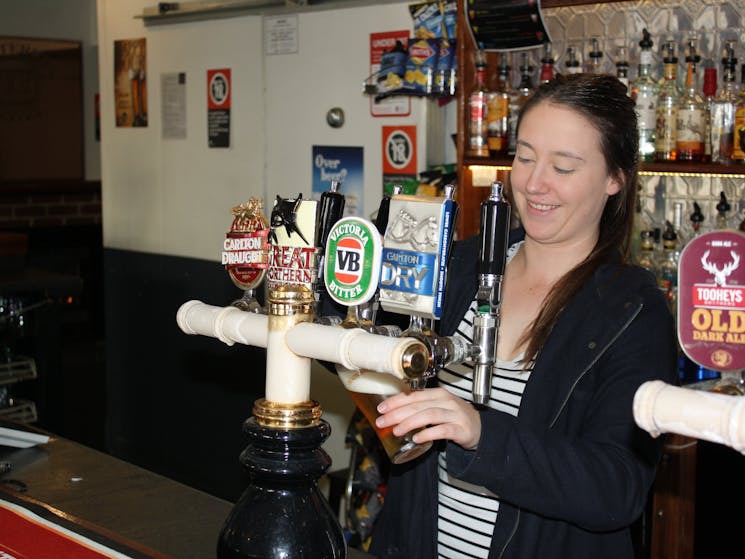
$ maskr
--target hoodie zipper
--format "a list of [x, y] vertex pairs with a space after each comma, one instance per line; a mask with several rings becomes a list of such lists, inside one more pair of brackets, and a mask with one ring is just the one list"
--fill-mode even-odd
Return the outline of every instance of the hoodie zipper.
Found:
[[568, 402], [569, 398], [580, 381], [595, 364], [606, 351], [630, 325], [632, 321], [636, 318], [643, 308], [643, 303], [640, 303], [632, 314], [615, 335], [602, 349], [575, 380], [549, 426], [549, 429], [553, 427]]

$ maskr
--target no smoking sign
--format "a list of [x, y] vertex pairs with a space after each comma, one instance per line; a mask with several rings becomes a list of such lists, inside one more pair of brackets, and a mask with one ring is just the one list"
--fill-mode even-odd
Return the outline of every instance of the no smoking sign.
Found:
[[231, 86], [231, 69], [226, 69], [207, 70], [208, 128], [208, 141], [209, 147], [230, 147], [230, 116], [232, 87]]

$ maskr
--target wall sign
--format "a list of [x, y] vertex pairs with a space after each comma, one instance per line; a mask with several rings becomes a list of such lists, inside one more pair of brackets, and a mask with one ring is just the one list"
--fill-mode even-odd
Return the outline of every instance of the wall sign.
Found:
[[210, 148], [221, 148], [230, 146], [230, 132], [231, 88], [231, 69], [226, 69], [207, 70], [208, 128], [208, 144]]
[[391, 192], [394, 184], [403, 184], [417, 177], [418, 170], [417, 155], [417, 125], [407, 125], [405, 126], [382, 126], [383, 180], [384, 192]]

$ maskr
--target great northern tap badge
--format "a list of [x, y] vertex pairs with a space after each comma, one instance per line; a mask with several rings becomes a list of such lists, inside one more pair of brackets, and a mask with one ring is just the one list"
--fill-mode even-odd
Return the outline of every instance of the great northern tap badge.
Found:
[[236, 286], [244, 290], [254, 289], [263, 281], [269, 262], [269, 250], [268, 235], [270, 231], [268, 221], [262, 214], [263, 204], [261, 200], [252, 198], [247, 202], [232, 208], [234, 218], [231, 225], [231, 230], [226, 234], [222, 254], [222, 263], [226, 268], [231, 279]]
[[331, 298], [341, 304], [349, 306], [363, 303], [369, 300], [376, 292], [380, 274], [382, 247], [382, 239], [376, 227], [369, 221], [356, 217], [347, 217], [338, 221], [329, 232], [326, 248], [324, 277], [326, 288]]

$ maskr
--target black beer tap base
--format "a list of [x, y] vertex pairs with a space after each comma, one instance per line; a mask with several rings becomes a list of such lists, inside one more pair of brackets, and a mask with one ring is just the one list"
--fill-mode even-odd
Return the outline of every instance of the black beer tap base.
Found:
[[331, 459], [321, 446], [331, 433], [330, 425], [322, 419], [313, 425], [300, 428], [281, 428], [261, 425], [253, 415], [244, 422], [243, 429], [251, 441], [240, 457], [240, 462], [249, 474], [250, 484], [230, 513], [219, 536], [217, 551], [217, 559], [271, 559], [275, 558], [304, 559], [347, 559], [347, 549], [342, 530], [335, 514], [318, 488], [317, 481], [330, 467]]

